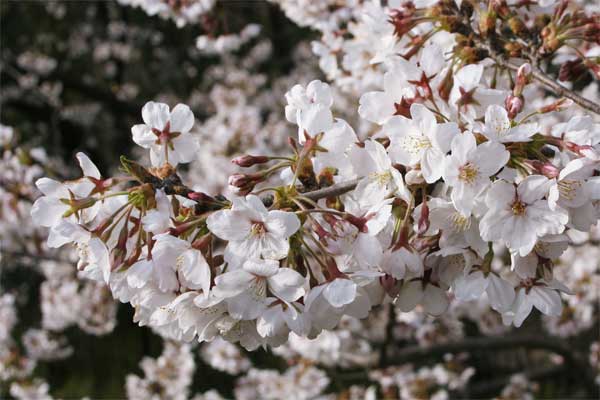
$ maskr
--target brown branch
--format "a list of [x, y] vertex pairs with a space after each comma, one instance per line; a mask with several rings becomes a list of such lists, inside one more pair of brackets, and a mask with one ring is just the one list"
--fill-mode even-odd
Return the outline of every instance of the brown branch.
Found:
[[586, 359], [573, 348], [562, 341], [548, 337], [536, 336], [506, 336], [502, 337], [492, 337], [470, 338], [460, 341], [425, 347], [414, 346], [398, 350], [390, 359], [393, 365], [432, 358], [438, 358], [448, 353], [454, 354], [463, 352], [508, 350], [520, 347], [550, 351], [563, 357], [566, 364], [579, 374], [589, 394], [596, 394], [598, 389], [594, 382], [595, 378]]
[[302, 196], [310, 199], [315, 201], [324, 198], [333, 197], [341, 195], [355, 189], [357, 185], [361, 178], [357, 178], [349, 181], [340, 183], [324, 188], [309, 192], [303, 193], [302, 192]]
[[[547, 89], [553, 92], [558, 96], [568, 98], [583, 108], [600, 115], [600, 105], [579, 95], [573, 91], [565, 87], [560, 84], [537, 67], [532, 65], [532, 75], [535, 80]], [[491, 54], [490, 56], [498, 66], [515, 71], [519, 70], [519, 66], [503, 59], [501, 57]]]

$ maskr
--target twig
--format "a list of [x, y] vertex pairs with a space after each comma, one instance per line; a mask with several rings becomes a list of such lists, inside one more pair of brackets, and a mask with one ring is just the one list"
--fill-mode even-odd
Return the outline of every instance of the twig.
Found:
[[[536, 81], [560, 97], [564, 97], [570, 99], [581, 107], [600, 115], [600, 105], [579, 95], [573, 91], [563, 86], [535, 66], [532, 66], [532, 76]], [[501, 67], [515, 71], [519, 70], [519, 66], [492, 54], [490, 57]]]
[[302, 196], [314, 201], [319, 199], [338, 196], [342, 194], [346, 193], [354, 189], [357, 185], [360, 179], [354, 179], [349, 181], [340, 183], [321, 189], [316, 190], [310, 192], [302, 193]]

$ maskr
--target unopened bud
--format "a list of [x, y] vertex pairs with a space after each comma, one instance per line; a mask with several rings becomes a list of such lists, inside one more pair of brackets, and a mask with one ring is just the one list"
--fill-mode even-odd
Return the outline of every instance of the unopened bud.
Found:
[[533, 160], [530, 164], [537, 172], [545, 176], [550, 179], [554, 179], [560, 174], [560, 170], [550, 162], [542, 162], [537, 160]]
[[453, 85], [453, 72], [452, 68], [449, 68], [443, 79], [440, 83], [437, 88], [439, 96], [444, 100], [448, 102]]
[[235, 158], [231, 160], [232, 163], [244, 168], [250, 167], [259, 164], [263, 164], [269, 161], [269, 157], [265, 156], [260, 156], [244, 155]]
[[237, 173], [230, 176], [228, 181], [229, 185], [236, 189], [236, 192], [241, 195], [245, 195], [249, 193], [254, 189], [255, 185], [259, 183], [264, 179], [264, 173], [246, 174], [241, 174]]
[[518, 83], [524, 85], [530, 82], [532, 77], [532, 68], [530, 64], [528, 63], [524, 63], [518, 68], [517, 73], [517, 79]]
[[429, 208], [427, 204], [428, 203], [424, 201], [421, 206], [420, 214], [418, 222], [418, 235], [422, 236], [426, 233], [429, 228], [430, 224], [429, 215]]
[[539, 109], [538, 113], [546, 113], [556, 111], [561, 111], [566, 109], [573, 105], [575, 103], [571, 100], [566, 98], [562, 98], [558, 100], [549, 105], [543, 107]]
[[524, 104], [522, 96], [517, 96], [510, 94], [505, 101], [505, 107], [508, 113], [508, 117], [511, 119], [515, 118], [517, 114], [521, 112], [524, 106]]
[[425, 183], [424, 176], [423, 178], [422, 171], [419, 169], [412, 169], [406, 173], [405, 176], [405, 180], [406, 184], [411, 185], [419, 185]]

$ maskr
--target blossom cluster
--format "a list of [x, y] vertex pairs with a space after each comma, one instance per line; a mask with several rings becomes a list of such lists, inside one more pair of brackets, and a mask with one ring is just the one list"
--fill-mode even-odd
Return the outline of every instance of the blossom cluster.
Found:
[[[257, 171], [230, 175], [229, 184], [237, 194], [229, 199], [194, 191], [183, 184], [176, 170], [178, 164], [191, 162], [200, 150], [192, 131], [195, 120], [190, 107], [180, 104], [170, 110], [167, 104], [148, 102], [142, 110], [143, 123], [132, 127], [133, 141], [150, 151], [151, 169], [123, 158], [124, 177], [103, 177], [87, 155], [77, 154], [84, 177], [64, 183], [43, 177], [36, 184], [44, 195], [32, 207], [33, 220], [50, 229], [49, 246], [75, 243], [80, 251], [80, 269], [85, 276], [108, 283], [116, 297], [135, 306], [137, 323], [150, 325], [173, 339], [209, 341], [220, 335], [249, 349], [285, 343], [290, 332], [310, 338], [336, 326], [344, 314], [364, 319], [372, 308], [391, 300], [405, 313], [418, 306], [431, 315], [443, 315], [452, 298], [461, 303], [485, 295], [506, 324], [521, 325], [534, 307], [547, 316], [559, 316], [562, 311], [561, 294], [571, 290], [553, 275], [553, 263], [569, 246], [568, 230], [588, 231], [598, 220], [600, 129], [590, 116], [578, 115], [545, 131], [540, 122], [546, 114], [569, 106], [563, 98], [544, 107], [524, 110], [526, 89], [531, 85], [536, 68], [525, 62], [518, 69], [512, 87], [506, 82], [488, 84], [492, 70], [483, 63], [445, 60], [449, 37], [425, 36], [410, 58], [388, 54], [383, 90], [366, 92], [360, 98], [359, 117], [372, 123], [374, 134], [361, 140], [348, 122], [332, 114], [333, 94], [328, 84], [317, 80], [293, 87], [286, 93], [285, 117], [298, 128], [297, 137], [290, 140], [293, 156], [242, 156], [233, 160], [236, 165]], [[510, 268], [495, 268], [492, 262], [496, 251], [507, 248], [511, 259]], [[405, 37], [398, 33], [398, 10], [391, 10], [381, 25], [390, 26], [400, 42]]]
[[[273, 56], [271, 44], [253, 23], [236, 34], [213, 35], [209, 30], [194, 43], [201, 53], [221, 55], [220, 63], [203, 70], [203, 85], [180, 98], [164, 92], [143, 107], [139, 123], [131, 128], [137, 162], [122, 157], [120, 172], [101, 171], [86, 154], [77, 153], [80, 179], [64, 180], [41, 149], [12, 149], [12, 129], [0, 128], [0, 146], [4, 148], [0, 190], [2, 258], [16, 257], [41, 273], [40, 300], [42, 322], [14, 340], [18, 298], [9, 293], [0, 298], [0, 315], [10, 323], [0, 329], [0, 342], [7, 350], [0, 358], [0, 382], [9, 381], [11, 395], [18, 398], [48, 397], [48, 384], [32, 376], [36, 363], [67, 357], [72, 350], [59, 332], [73, 325], [95, 336], [112, 332], [116, 322], [116, 299], [134, 307], [134, 321], [166, 339], [162, 356], [141, 360], [142, 377], [129, 374], [124, 385], [129, 398], [174, 398], [223, 399], [215, 390], [196, 395], [192, 387], [196, 349], [201, 363], [234, 378], [229, 398], [281, 398], [293, 391], [297, 398], [325, 398], [332, 389], [345, 398], [446, 398], [456, 392], [470, 394], [466, 387], [478, 372], [478, 362], [465, 353], [447, 354], [431, 365], [394, 363], [401, 343], [433, 348], [449, 343], [466, 343], [472, 326], [489, 338], [500, 338], [514, 326], [520, 328], [535, 307], [541, 314], [542, 329], [549, 334], [568, 338], [589, 332], [597, 322], [600, 267], [598, 224], [600, 209], [600, 121], [585, 100], [598, 103], [596, 16], [577, 2], [521, 4], [458, 2], [275, 1], [296, 24], [318, 31], [322, 38], [295, 48], [293, 71], [277, 79], [260, 69]], [[121, 0], [182, 24], [210, 24], [212, 1], [177, 1]], [[27, 73], [18, 83], [25, 89], [41, 84], [50, 104], [60, 104], [62, 87], [47, 85], [43, 78], [57, 68], [56, 60], [27, 52], [17, 60]], [[94, 60], [112, 65], [112, 58], [126, 63], [137, 57], [128, 43], [118, 40], [95, 47]], [[498, 398], [526, 398], [539, 389], [524, 375], [515, 375]], [[245, 351], [270, 346], [281, 362], [278, 369], [253, 362]], [[560, 372], [573, 364], [564, 354], [542, 360]], [[81, 113], [79, 106], [63, 112], [64, 117], [93, 120], [94, 106]], [[118, 88], [118, 99], [134, 99], [139, 87], [125, 84]], [[584, 359], [598, 371], [598, 346], [595, 342]], [[549, 85], [543, 69], [560, 71], [561, 86]], [[571, 82], [583, 75], [586, 87], [578, 94]], [[197, 70], [183, 64], [184, 73], [194, 77]], [[329, 83], [309, 78], [320, 76], [319, 67]], [[245, 56], [227, 54], [244, 48]]]

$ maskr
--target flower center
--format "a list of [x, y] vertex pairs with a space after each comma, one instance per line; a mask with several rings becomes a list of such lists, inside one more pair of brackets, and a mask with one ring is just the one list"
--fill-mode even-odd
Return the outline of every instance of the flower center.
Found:
[[525, 214], [526, 210], [526, 204], [520, 201], [520, 200], [516, 200], [512, 203], [511, 207], [512, 211], [515, 216], [521, 216]]
[[266, 233], [267, 231], [265, 226], [264, 223], [260, 222], [253, 222], [251, 229], [251, 235], [254, 236], [260, 236]]
[[475, 165], [470, 162], [469, 162], [459, 168], [459, 176], [458, 174], [459, 180], [460, 180], [468, 184], [472, 184], [476, 179], [478, 175], [478, 169]]
[[452, 225], [456, 231], [461, 232], [467, 230], [470, 226], [471, 222], [471, 218], [467, 217], [460, 213], [455, 213], [451, 215], [450, 214], [449, 218]]
[[568, 200], [573, 200], [576, 196], [578, 191], [582, 185], [581, 181], [571, 180], [563, 180], [558, 182], [558, 188], [560, 195], [564, 198]]
[[266, 280], [262, 277], [257, 277], [250, 283], [249, 292], [253, 300], [257, 301], [261, 301], [266, 297], [267, 291], [267, 284]]
[[372, 176], [372, 180], [378, 183], [379, 185], [384, 186], [388, 184], [392, 179], [392, 175], [390, 171], [383, 171], [385, 172], [373, 173]]
[[432, 147], [430, 140], [424, 136], [408, 135], [403, 138], [401, 145], [409, 154], [416, 155], [425, 150]]

